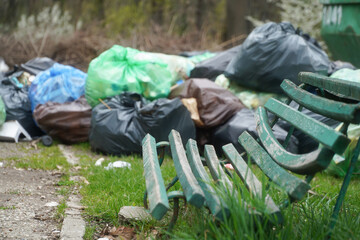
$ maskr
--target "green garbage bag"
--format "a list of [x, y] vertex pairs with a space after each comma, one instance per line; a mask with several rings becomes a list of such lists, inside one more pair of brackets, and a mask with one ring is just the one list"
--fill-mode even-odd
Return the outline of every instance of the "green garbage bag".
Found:
[[126, 91], [136, 92], [151, 100], [159, 98], [167, 97], [170, 91], [173, 76], [168, 68], [168, 65], [154, 55], [147, 56], [145, 53], [135, 49], [123, 47], [115, 44], [112, 48], [104, 52], [92, 61], [89, 66], [85, 87], [85, 95], [88, 102], [93, 108], [95, 106], [101, 101], [99, 100], [114, 96]]
[[353, 82], [360, 82], [360, 69], [354, 70], [346, 68], [342, 68], [344, 69], [341, 69], [332, 74], [330, 77], [337, 78], [350, 81]]
[[5, 105], [0, 95], [0, 126], [5, 122], [6, 116], [6, 112]]
[[[344, 177], [345, 176], [351, 161], [354, 150], [359, 137], [360, 137], [360, 125], [358, 125], [350, 124], [348, 129], [347, 134], [351, 141], [349, 145], [342, 156], [336, 154], [330, 163], [330, 164], [326, 170], [327, 173], [340, 177]], [[356, 162], [353, 174], [357, 175], [360, 174], [360, 158]], [[341, 125], [337, 127], [338, 130], [341, 126]]]

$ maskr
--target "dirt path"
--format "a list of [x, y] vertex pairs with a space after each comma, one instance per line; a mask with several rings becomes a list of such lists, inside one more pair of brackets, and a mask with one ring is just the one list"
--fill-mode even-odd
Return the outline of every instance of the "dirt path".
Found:
[[[13, 239], [35, 240], [48, 239], [59, 239], [61, 224], [54, 220], [54, 215], [58, 207], [50, 206], [55, 203], [60, 203], [64, 196], [57, 194], [58, 187], [56, 185], [60, 179], [60, 175], [50, 171], [29, 170], [17, 169], [8, 165], [9, 162], [0, 160], [4, 164], [0, 169], [0, 239], [12, 240]], [[20, 149], [25, 146], [21, 144], [5, 143], [0, 143], [0, 153], [1, 158], [15, 157], [24, 154]]]

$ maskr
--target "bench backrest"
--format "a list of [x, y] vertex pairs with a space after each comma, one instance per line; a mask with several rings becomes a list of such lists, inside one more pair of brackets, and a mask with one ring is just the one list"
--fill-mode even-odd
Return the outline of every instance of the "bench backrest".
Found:
[[[360, 106], [358, 102], [360, 99], [360, 83], [356, 83], [343, 80], [326, 77], [317, 74], [304, 72], [299, 74], [299, 79], [303, 84], [297, 86], [289, 80], [284, 80], [281, 86], [284, 91], [287, 95], [288, 99], [285, 103], [275, 99], [269, 99], [265, 106], [257, 108], [255, 119], [260, 142], [266, 151], [263, 150], [259, 143], [246, 132], [239, 137], [239, 141], [246, 151], [267, 176], [274, 182], [284, 188], [292, 199], [299, 200], [305, 195], [309, 188], [308, 184], [311, 180], [313, 175], [317, 172], [327, 168], [335, 154], [342, 155], [350, 143], [350, 139], [346, 135], [347, 128], [350, 123], [358, 124], [360, 121]], [[277, 141], [272, 131], [272, 127], [276, 121], [270, 123], [268, 117], [268, 113], [272, 113], [277, 119], [281, 119], [289, 123], [292, 127], [287, 138], [289, 138], [294, 128], [298, 129], [319, 143], [319, 148], [307, 154], [295, 154], [287, 151], [285, 147]], [[306, 115], [300, 111], [304, 107], [311, 111], [324, 116], [344, 123], [342, 128], [338, 131]], [[289, 174], [286, 170], [299, 174], [308, 175], [306, 182], [293, 175]], [[299, 109], [295, 109], [289, 106], [291, 101], [294, 101], [300, 105]], [[315, 90], [320, 94], [313, 94]]]

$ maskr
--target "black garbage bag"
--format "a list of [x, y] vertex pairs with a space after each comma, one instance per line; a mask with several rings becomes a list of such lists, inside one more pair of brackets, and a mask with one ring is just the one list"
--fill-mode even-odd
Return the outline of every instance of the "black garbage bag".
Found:
[[330, 62], [326, 53], [322, 50], [308, 37], [302, 36], [291, 24], [286, 22], [278, 23], [270, 22], [254, 29], [241, 46], [237, 54], [228, 65], [224, 73], [226, 77], [240, 85], [260, 91], [278, 93], [282, 93], [280, 86], [281, 82], [285, 79], [292, 80], [295, 84], [299, 83], [297, 77], [298, 73], [302, 71], [323, 73], [326, 76]]
[[[256, 125], [254, 115], [254, 111], [249, 109], [245, 108], [235, 114], [232, 118], [223, 125], [215, 129], [211, 141], [215, 148], [218, 153], [222, 153], [221, 147], [231, 142], [240, 153], [244, 151], [244, 148], [239, 144], [238, 139], [241, 134], [246, 131], [256, 139], [258, 136], [256, 129]], [[282, 144], [285, 140], [287, 135], [287, 131], [276, 125], [272, 129], [277, 140]], [[299, 141], [295, 136], [292, 136], [286, 149], [293, 153], [297, 153]]]
[[328, 70], [328, 76], [332, 75], [332, 74], [341, 69], [346, 68], [353, 70], [356, 70], [356, 67], [351, 64], [352, 63], [347, 62], [343, 62], [338, 60], [338, 61], [331, 62], [331, 63]]
[[206, 78], [214, 81], [218, 75], [225, 73], [224, 72], [230, 62], [237, 54], [241, 46], [242, 45], [239, 45], [219, 53], [213, 57], [210, 58], [203, 61], [196, 65], [194, 69], [190, 72], [190, 78]]
[[6, 121], [13, 120], [17, 120], [22, 126], [30, 135], [31, 137], [35, 137], [44, 135], [40, 128], [36, 125], [32, 115], [31, 106], [30, 101], [28, 97], [28, 86], [20, 87], [17, 83], [13, 81], [13, 78], [17, 78], [20, 73], [16, 71], [14, 74], [8, 77], [4, 78], [0, 80], [0, 95], [2, 98], [5, 105], [6, 111]]
[[125, 92], [119, 95], [105, 101], [105, 104], [98, 104], [92, 111], [91, 128], [89, 138], [90, 144], [93, 150], [102, 152], [108, 154], [120, 155], [134, 153], [140, 153], [142, 141], [146, 134], [149, 133], [158, 141], [167, 141], [170, 131], [174, 129], [180, 132], [184, 145], [189, 138], [195, 138], [195, 126], [186, 107], [182, 104], [180, 99], [176, 98], [171, 100], [167, 99], [159, 99], [149, 103], [140, 95], [136, 93]]
[[33, 75], [36, 75], [42, 71], [44, 71], [53, 66], [56, 62], [49, 58], [45, 57], [40, 57], [42, 58], [35, 58], [30, 60], [24, 64], [21, 64], [21, 69]]
[[186, 57], [192, 57], [204, 54], [208, 52], [209, 51], [187, 51], [179, 53], [179, 56]]

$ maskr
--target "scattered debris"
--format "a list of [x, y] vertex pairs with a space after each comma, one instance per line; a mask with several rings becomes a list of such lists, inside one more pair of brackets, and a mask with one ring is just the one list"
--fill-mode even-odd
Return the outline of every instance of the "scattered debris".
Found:
[[44, 205], [47, 207], [55, 207], [59, 205], [59, 203], [55, 202], [49, 202]]
[[111, 227], [107, 225], [108, 226], [105, 226], [100, 235], [102, 240], [108, 239], [110, 240], [119, 239], [126, 240], [130, 240], [134, 238], [136, 234], [135, 233], [135, 229], [133, 228], [128, 227], [124, 226], [115, 227]]
[[113, 162], [109, 163], [107, 167], [104, 167], [104, 169], [108, 170], [114, 168], [123, 168], [127, 167], [127, 168], [131, 169], [131, 164], [127, 162], [121, 161], [115, 161], [117, 162]]
[[95, 166], [101, 166], [101, 165], [105, 159], [104, 158], [100, 158], [96, 161]]
[[225, 166], [227, 169], [234, 170], [233, 166], [231, 165], [233, 164], [227, 163], [229, 164], [225, 164]]
[[118, 215], [119, 219], [119, 222], [125, 222], [142, 220], [146, 220], [151, 218], [150, 214], [149, 213], [144, 207], [132, 206], [122, 206], [120, 210]]
[[62, 144], [59, 144], [58, 146], [61, 152], [62, 152], [66, 159], [68, 163], [71, 163], [69, 164], [74, 165], [79, 164], [79, 160], [81, 160], [76, 156], [74, 154], [71, 150], [71, 146], [66, 146]]
[[90, 184], [86, 178], [82, 176], [71, 176], [69, 180], [72, 181], [78, 182], [82, 182], [87, 185], [88, 185]]

